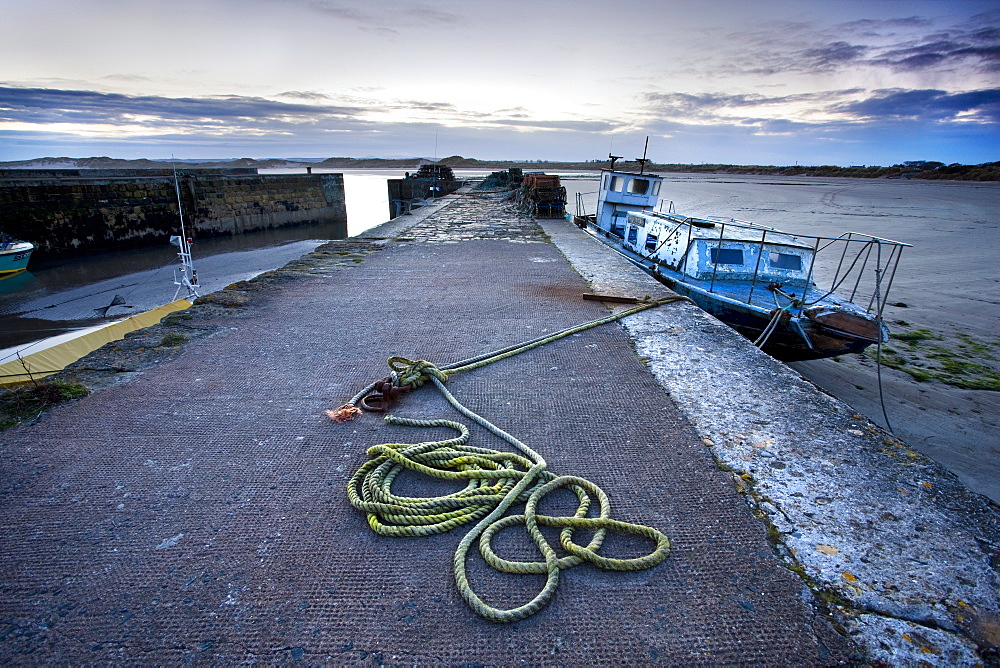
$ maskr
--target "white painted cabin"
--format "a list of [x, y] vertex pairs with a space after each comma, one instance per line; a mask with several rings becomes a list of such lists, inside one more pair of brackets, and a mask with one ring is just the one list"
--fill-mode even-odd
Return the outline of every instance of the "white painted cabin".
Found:
[[776, 282], [788, 285], [805, 285], [810, 277], [815, 249], [792, 235], [761, 226], [721, 218], [695, 218], [673, 213], [643, 211], [627, 213], [622, 246], [663, 266], [698, 280], [732, 280]]
[[658, 202], [663, 179], [659, 175], [613, 171], [606, 171], [602, 173], [596, 218], [597, 227], [616, 236], [623, 237], [629, 212], [652, 211]]

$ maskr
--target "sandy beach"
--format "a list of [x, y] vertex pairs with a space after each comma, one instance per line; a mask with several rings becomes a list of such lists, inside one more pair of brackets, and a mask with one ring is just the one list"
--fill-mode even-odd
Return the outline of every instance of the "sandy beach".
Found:
[[[668, 174], [662, 196], [683, 214], [731, 216], [794, 232], [835, 236], [850, 230], [909, 243], [892, 286], [885, 319], [895, 337], [882, 348], [886, 361], [900, 368], [882, 367], [882, 394], [891, 431], [915, 449], [949, 468], [969, 487], [1000, 504], [1000, 409], [997, 391], [967, 387], [996, 387], [1000, 364], [1000, 276], [995, 255], [1000, 245], [1000, 190], [995, 183], [937, 181]], [[852, 355], [839, 358], [790, 364], [799, 373], [876, 422], [885, 427], [875, 361], [868, 355]], [[572, 209], [579, 191], [593, 212], [597, 179], [564, 177]]]

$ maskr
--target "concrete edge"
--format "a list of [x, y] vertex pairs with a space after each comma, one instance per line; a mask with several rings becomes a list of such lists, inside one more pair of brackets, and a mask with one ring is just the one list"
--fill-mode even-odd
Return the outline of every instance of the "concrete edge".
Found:
[[398, 216], [354, 236], [348, 239], [354, 239], [376, 241], [390, 240], [404, 233], [424, 220], [459, 200], [460, 197], [472, 189], [472, 185], [464, 185], [453, 193], [440, 198], [430, 200], [430, 203], [417, 209], [411, 213]]
[[[870, 660], [901, 664], [978, 665], [996, 660], [1000, 624], [1000, 516], [985, 497], [970, 492], [952, 473], [915, 451], [781, 363], [758, 350], [752, 343], [690, 303], [674, 303], [629, 317], [622, 323], [640, 356], [710, 448], [720, 467], [728, 471], [754, 514], [765, 523], [777, 554], [827, 608], [835, 624], [860, 645]], [[564, 220], [538, 220], [543, 230], [597, 293], [642, 297], [670, 295], [670, 290]]]

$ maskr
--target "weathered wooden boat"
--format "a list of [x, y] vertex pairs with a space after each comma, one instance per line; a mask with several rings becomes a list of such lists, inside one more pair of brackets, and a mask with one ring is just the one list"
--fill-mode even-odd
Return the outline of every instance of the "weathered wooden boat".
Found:
[[[717, 216], [695, 217], [674, 212], [672, 203], [657, 210], [664, 177], [648, 173], [616, 170], [612, 159], [611, 169], [602, 171], [596, 214], [588, 215], [583, 209], [583, 196], [577, 196], [577, 214], [567, 216], [676, 292], [692, 299], [698, 306], [747, 337], [771, 356], [787, 361], [823, 358], [862, 351], [868, 346], [888, 341], [889, 332], [881, 317], [905, 243], [852, 232], [836, 237], [791, 234], [750, 222]], [[831, 274], [820, 288], [818, 274], [831, 270]]]
[[7, 278], [26, 270], [31, 254], [35, 248], [33, 243], [17, 240], [5, 234], [0, 236], [0, 279]]

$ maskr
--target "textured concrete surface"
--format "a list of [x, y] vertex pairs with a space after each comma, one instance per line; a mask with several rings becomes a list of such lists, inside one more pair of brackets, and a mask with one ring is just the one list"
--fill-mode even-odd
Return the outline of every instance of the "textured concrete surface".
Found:
[[[342, 664], [589, 664], [818, 665], [882, 661], [895, 665], [972, 665], [990, 658], [996, 639], [996, 513], [942, 470], [882, 433], [691, 305], [671, 304], [578, 335], [449, 381], [460, 400], [542, 452], [555, 472], [587, 476], [610, 493], [614, 517], [655, 526], [670, 535], [674, 550], [664, 563], [646, 572], [610, 573], [583, 566], [565, 573], [553, 602], [536, 616], [512, 625], [494, 625], [472, 615], [455, 590], [449, 563], [459, 534], [422, 539], [380, 539], [347, 504], [343, 487], [370, 446], [390, 440], [417, 442], [443, 433], [386, 425], [372, 415], [338, 426], [322, 415], [386, 372], [383, 359], [394, 353], [446, 363], [598, 317], [606, 307], [579, 298], [584, 291], [657, 296], [663, 289], [564, 222], [521, 220], [492, 198], [454, 197], [349, 240], [329, 245], [283, 269], [212, 295], [186, 313], [84, 360], [69, 371], [99, 390], [82, 401], [45, 414], [33, 424], [0, 433], [0, 516], [6, 528], [0, 594], [0, 658], [15, 663], [218, 663], [295, 661]], [[495, 604], [526, 601], [541, 583], [494, 573], [473, 556], [468, 563], [476, 585]], [[395, 412], [408, 416], [457, 418], [430, 387], [407, 395]], [[529, 557], [524, 539], [510, 533], [499, 545], [504, 554]], [[609, 555], [647, 547], [620, 538], [608, 542]], [[159, 344], [165, 331], [191, 336], [180, 348]], [[475, 427], [473, 445], [506, 448]]]
[[[602, 316], [605, 306], [579, 298], [588, 286], [534, 225], [496, 208], [490, 222], [473, 215], [489, 202], [465, 197], [420, 223], [425, 240], [344, 241], [289, 269], [219, 293], [163, 326], [191, 333], [191, 341], [150, 357], [143, 335], [78, 366], [76, 372], [95, 381], [122, 358], [121, 380], [0, 436], [2, 519], [6, 530], [0, 591], [0, 657], [13, 663], [276, 663], [287, 660], [342, 664], [700, 664], [833, 665], [852, 659], [852, 642], [836, 632], [810, 591], [775, 555], [760, 524], [695, 432], [635, 353], [619, 324], [605, 325], [449, 381], [458, 398], [543, 453], [554, 471], [588, 477], [609, 491], [614, 517], [653, 525], [669, 534], [674, 549], [665, 563], [646, 571], [619, 574], [582, 566], [564, 573], [556, 598], [536, 616], [511, 625], [494, 625], [475, 616], [461, 601], [451, 577], [451, 559], [459, 534], [422, 539], [382, 539], [346, 504], [345, 484], [369, 447], [384, 441], [424, 441], [440, 432], [387, 425], [372, 415], [338, 426], [322, 414], [385, 372], [384, 359], [395, 353], [446, 363]], [[488, 601], [508, 605], [526, 600], [541, 583], [535, 578], [495, 574], [474, 555], [469, 561], [470, 575]], [[457, 417], [430, 387], [408, 394], [395, 412], [416, 417]], [[530, 557], [525, 538], [506, 531], [497, 545], [504, 555]], [[620, 537], [607, 542], [609, 556], [647, 548]], [[501, 449], [506, 446], [476, 427], [475, 444]]]

